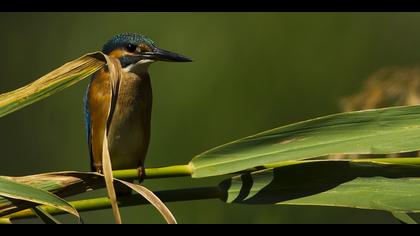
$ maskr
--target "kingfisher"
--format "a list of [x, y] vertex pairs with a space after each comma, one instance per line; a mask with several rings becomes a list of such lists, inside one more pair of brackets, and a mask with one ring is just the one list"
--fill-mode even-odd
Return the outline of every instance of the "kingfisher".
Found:
[[[158, 48], [151, 39], [143, 35], [135, 33], [123, 33], [114, 36], [103, 46], [102, 52], [110, 57], [118, 59], [122, 68], [122, 73], [116, 98], [112, 98], [108, 67], [105, 65], [93, 75], [87, 87], [84, 102], [85, 119], [88, 145], [90, 154], [91, 170], [102, 173], [102, 143], [106, 126], [108, 131], [108, 146], [113, 170], [126, 169], [137, 169], [140, 182], [144, 179], [144, 164], [149, 144], [151, 128], [152, 94], [151, 78], [148, 72], [149, 65], [156, 61], [179, 62], [191, 62], [191, 58], [172, 52]], [[114, 108], [111, 115], [111, 119], [107, 122], [108, 107], [112, 99], [116, 99]], [[117, 195], [122, 195], [132, 192], [127, 189], [116, 189]]]

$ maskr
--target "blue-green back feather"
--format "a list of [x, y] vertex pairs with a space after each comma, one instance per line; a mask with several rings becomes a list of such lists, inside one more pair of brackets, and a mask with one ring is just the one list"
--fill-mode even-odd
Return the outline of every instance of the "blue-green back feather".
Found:
[[[83, 103], [84, 101], [84, 106], [85, 122], [86, 136], [88, 144], [90, 158], [91, 158], [92, 161], [93, 155], [92, 151], [91, 138], [91, 120], [89, 108], [89, 96], [88, 96], [91, 83], [94, 78], [96, 73], [91, 77], [91, 78], [89, 83], [86, 89], [84, 98]], [[96, 170], [91, 170], [94, 171]]]

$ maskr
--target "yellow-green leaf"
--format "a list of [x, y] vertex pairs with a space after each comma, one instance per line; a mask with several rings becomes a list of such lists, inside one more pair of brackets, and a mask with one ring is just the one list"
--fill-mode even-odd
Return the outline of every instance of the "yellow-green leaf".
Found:
[[12, 223], [10, 219], [8, 218], [0, 218], [0, 224], [11, 224]]
[[[86, 172], [64, 171], [62, 172], [55, 172], [19, 177], [7, 177], [17, 182], [26, 184], [38, 188], [55, 193], [58, 196], [62, 197], [71, 196], [88, 191], [103, 188], [105, 185], [104, 175], [98, 173]], [[123, 184], [131, 188], [142, 196], [156, 208], [162, 215], [168, 223], [177, 223], [173, 215], [165, 205], [153, 192], [142, 186], [129, 183], [118, 179], [114, 179], [115, 184]], [[7, 199], [0, 197], [0, 209], [9, 209], [8, 214], [6, 215], [15, 217], [19, 215], [24, 215], [31, 214], [31, 211], [26, 210], [15, 213], [12, 213], [20, 209], [25, 209], [32, 206], [24, 205], [17, 205], [13, 202], [7, 201]], [[48, 208], [48, 212], [52, 208]], [[40, 209], [44, 209], [44, 206]]]
[[100, 52], [93, 52], [85, 55], [75, 60], [69, 62], [47, 74], [32, 83], [13, 91], [2, 94], [0, 94], [0, 117], [4, 116], [51, 95], [71, 86], [92, 74], [101, 68], [106, 63], [105, 55]]
[[[12, 199], [29, 203], [30, 206], [43, 205], [51, 206], [67, 212], [79, 218], [80, 218], [79, 214], [69, 203], [57, 196], [47, 191], [33, 187], [29, 185], [17, 182], [10, 178], [0, 177], [0, 196], [7, 199]], [[10, 205], [2, 205], [0, 208], [0, 217], [6, 215], [10, 213]], [[16, 206], [11, 200], [13, 208]], [[13, 210], [16, 211], [20, 209], [18, 208]]]

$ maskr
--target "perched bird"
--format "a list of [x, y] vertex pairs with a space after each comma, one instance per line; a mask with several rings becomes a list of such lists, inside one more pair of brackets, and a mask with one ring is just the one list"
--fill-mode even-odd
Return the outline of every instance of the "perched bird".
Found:
[[[108, 146], [113, 170], [124, 169], [138, 169], [140, 182], [144, 176], [144, 163], [150, 139], [152, 96], [151, 80], [148, 71], [149, 65], [156, 61], [181, 62], [188, 62], [193, 61], [184, 56], [158, 48], [151, 39], [137, 33], [122, 33], [111, 38], [103, 47], [102, 52], [121, 61], [122, 73], [116, 98], [111, 98], [110, 92], [109, 73], [107, 65], [94, 74], [87, 88], [84, 102], [88, 144], [90, 153], [92, 171], [102, 172], [102, 143], [106, 126], [108, 130]], [[112, 99], [116, 99], [114, 108], [111, 114], [111, 119], [107, 123], [108, 105]], [[127, 189], [116, 189], [117, 194], [122, 195], [132, 192]]]

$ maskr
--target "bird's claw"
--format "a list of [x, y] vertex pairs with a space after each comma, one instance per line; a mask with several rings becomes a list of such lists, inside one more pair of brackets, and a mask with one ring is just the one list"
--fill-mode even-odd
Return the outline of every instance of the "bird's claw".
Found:
[[142, 183], [144, 181], [145, 177], [145, 168], [142, 166], [141, 166], [137, 168], [137, 171], [139, 183]]

